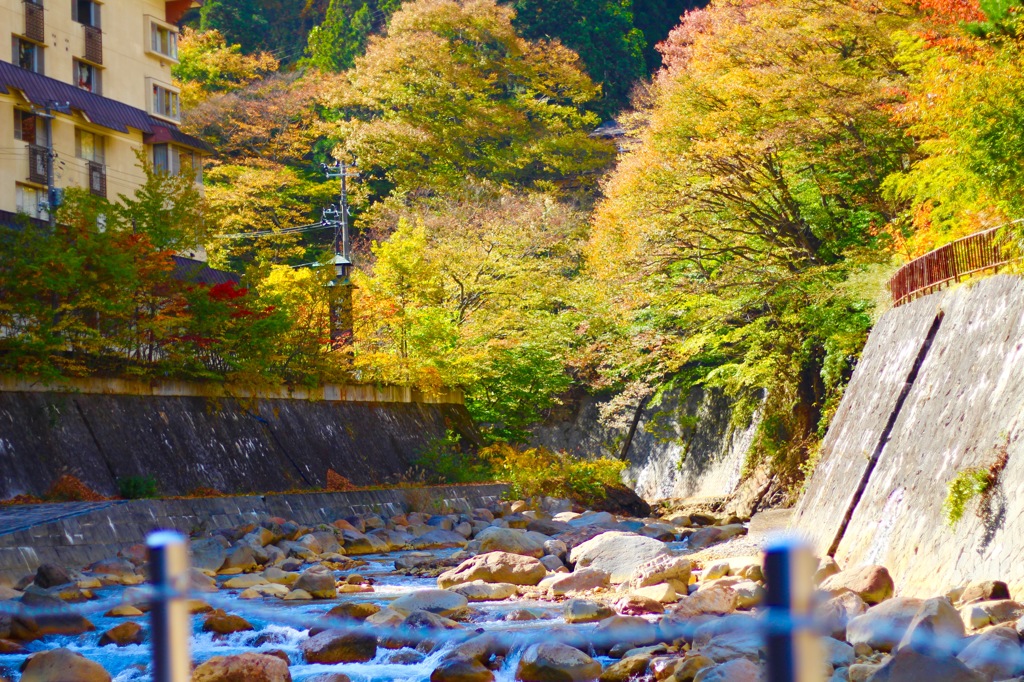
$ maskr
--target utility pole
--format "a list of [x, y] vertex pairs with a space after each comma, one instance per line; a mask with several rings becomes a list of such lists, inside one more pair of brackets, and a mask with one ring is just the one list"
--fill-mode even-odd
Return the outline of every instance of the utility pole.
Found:
[[349, 164], [343, 160], [338, 160], [332, 167], [322, 163], [322, 169], [328, 179], [340, 179], [340, 198], [338, 211], [324, 210], [324, 223], [332, 223], [335, 229], [334, 240], [334, 257], [333, 262], [335, 277], [328, 285], [330, 296], [330, 330], [331, 346], [333, 350], [343, 350], [351, 340], [353, 332], [352, 305], [352, 287], [349, 277], [352, 266], [348, 219], [349, 211], [347, 196], [347, 179], [358, 177], [355, 164]]
[[47, 198], [46, 202], [49, 227], [54, 229], [56, 222], [55, 213], [59, 204], [55, 185], [54, 168], [56, 157], [53, 140], [53, 129], [52, 122], [55, 117], [54, 112], [70, 114], [70, 104], [66, 102], [62, 104], [52, 101], [47, 101], [42, 112], [34, 109], [33, 113], [43, 119], [46, 138], [46, 162]]

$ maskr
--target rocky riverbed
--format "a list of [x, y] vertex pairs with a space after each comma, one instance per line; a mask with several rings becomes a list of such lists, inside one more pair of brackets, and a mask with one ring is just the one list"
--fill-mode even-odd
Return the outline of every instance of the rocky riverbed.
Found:
[[[574, 512], [565, 501], [547, 500], [536, 508], [520, 501], [462, 514], [409, 513], [386, 518], [370, 513], [313, 528], [276, 517], [238, 528], [225, 528], [192, 539], [193, 679], [208, 682], [427, 680], [434, 682], [649, 680], [677, 682], [745, 681], [761, 679], [764, 655], [760, 607], [765, 592], [759, 556], [754, 555], [760, 538], [748, 532], [747, 520], [699, 513], [637, 519], [590, 511]], [[973, 583], [931, 600], [901, 598], [883, 566], [841, 568], [826, 558], [813, 578], [819, 590], [815, 622], [823, 634], [817, 666], [823, 680], [1008, 680], [1024, 670], [1020, 646], [1024, 609], [1000, 582]], [[0, 680], [31, 682], [133, 682], [151, 679], [144, 548], [138, 545], [86, 568], [46, 565], [11, 588], [0, 587]], [[80, 611], [76, 616], [58, 612], [65, 604]]]

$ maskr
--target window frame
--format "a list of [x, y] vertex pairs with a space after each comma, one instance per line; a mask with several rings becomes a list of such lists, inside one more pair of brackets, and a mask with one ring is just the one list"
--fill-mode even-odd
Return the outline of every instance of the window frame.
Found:
[[[49, 216], [48, 211], [40, 207], [47, 199], [46, 194], [47, 190], [33, 185], [20, 182], [16, 182], [16, 189], [15, 204], [16, 212], [34, 219], [43, 220], [48, 220]], [[34, 210], [25, 210], [25, 192], [31, 192], [35, 197], [35, 201]]]
[[[102, 84], [103, 80], [102, 76], [103, 68], [83, 59], [75, 57], [73, 60], [73, 71], [72, 76], [75, 86], [85, 91], [102, 96]], [[92, 89], [82, 87], [80, 74], [82, 69], [89, 69], [93, 77], [93, 85]]]
[[[178, 44], [179, 32], [177, 27], [173, 25], [146, 14], [146, 29], [145, 52], [158, 58], [176, 63], [179, 61], [178, 54]], [[162, 52], [153, 45], [155, 35], [161, 31], [166, 32], [169, 39], [170, 53]]]
[[[72, 8], [72, 20], [82, 25], [102, 29], [101, 12], [102, 5], [94, 0], [71, 0]], [[80, 4], [87, 3], [90, 8], [90, 16], [87, 21], [83, 21], [80, 12]]]
[[[105, 158], [106, 136], [86, 129], [75, 127], [75, 148], [76, 158], [102, 165], [105, 165]], [[84, 141], [86, 136], [91, 137], [92, 155], [88, 156], [84, 153], [85, 146]]]
[[[147, 78], [147, 100], [149, 113], [158, 118], [180, 124], [181, 116], [181, 102], [179, 89], [152, 78]], [[163, 96], [167, 98], [167, 102], [170, 106], [170, 113], [166, 113], [167, 107], [157, 108], [158, 98], [158, 89], [163, 91]]]
[[[45, 46], [17, 34], [12, 34], [12, 63], [20, 68], [45, 76]], [[33, 51], [33, 67], [29, 68], [23, 65], [22, 56], [22, 52], [23, 46], [30, 47]]]

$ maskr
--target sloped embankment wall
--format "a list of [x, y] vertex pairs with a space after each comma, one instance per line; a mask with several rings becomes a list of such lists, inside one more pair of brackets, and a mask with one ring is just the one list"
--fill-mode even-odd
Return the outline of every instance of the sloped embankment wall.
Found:
[[[202, 394], [202, 385], [168, 395], [155, 391], [145, 394], [19, 390], [0, 390], [0, 500], [22, 493], [41, 495], [60, 474], [73, 474], [97, 492], [109, 495], [117, 492], [117, 479], [132, 476], [154, 476], [164, 495], [181, 495], [203, 486], [229, 493], [266, 492], [325, 486], [326, 470], [333, 469], [359, 486], [399, 482], [425, 448], [449, 429], [463, 435], [465, 443], [475, 440], [473, 425], [463, 405], [455, 400], [429, 403], [369, 390], [355, 398], [301, 399], [280, 396], [237, 398]], [[373, 401], [374, 397], [397, 398], [387, 402]]]
[[[931, 596], [969, 579], [1003, 579], [1017, 589], [1024, 589], [1024, 360], [1024, 278], [1003, 275], [923, 298], [888, 312], [874, 330], [824, 444], [822, 456], [792, 522], [795, 529], [809, 534], [820, 555], [831, 552], [843, 567], [873, 562], [887, 566], [903, 594]], [[1006, 466], [990, 496], [972, 500], [963, 519], [952, 528], [944, 521], [943, 508], [950, 480], [973, 467], [987, 468], [1005, 456]]]

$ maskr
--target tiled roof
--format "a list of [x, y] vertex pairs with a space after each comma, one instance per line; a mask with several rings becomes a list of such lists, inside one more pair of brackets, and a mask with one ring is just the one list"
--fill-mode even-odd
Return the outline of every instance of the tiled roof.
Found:
[[156, 141], [171, 141], [210, 153], [213, 149], [205, 142], [182, 132], [174, 125], [155, 118], [145, 111], [87, 91], [49, 77], [26, 70], [8, 62], [0, 61], [0, 92], [7, 94], [11, 88], [17, 89], [32, 103], [41, 107], [48, 103], [69, 104], [72, 109], [81, 112], [91, 123], [120, 132], [128, 132], [129, 127], [140, 131], [148, 138], [162, 138]]
[[240, 276], [234, 273], [211, 268], [204, 262], [176, 255], [173, 258], [175, 268], [172, 273], [174, 279], [195, 284], [216, 285], [230, 282], [236, 284], [240, 283]]

